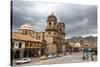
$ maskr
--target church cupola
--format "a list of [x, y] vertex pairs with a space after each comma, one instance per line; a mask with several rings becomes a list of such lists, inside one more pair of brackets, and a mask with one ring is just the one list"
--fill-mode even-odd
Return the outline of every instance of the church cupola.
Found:
[[52, 14], [48, 16], [47, 21], [47, 26], [46, 31], [49, 30], [49, 31], [52, 30], [56, 30], [57, 28], [57, 19], [55, 15], [54, 15], [52, 11]]
[[52, 11], [52, 14], [48, 16], [47, 22], [48, 21], [53, 21], [57, 22], [57, 18], [56, 17], [53, 13]]
[[23, 25], [19, 28], [19, 32], [23, 34], [32, 34], [34, 31], [32, 24], [27, 23]]

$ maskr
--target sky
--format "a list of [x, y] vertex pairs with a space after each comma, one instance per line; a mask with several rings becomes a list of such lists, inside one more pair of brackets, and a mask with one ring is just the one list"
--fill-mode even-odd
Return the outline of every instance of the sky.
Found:
[[97, 36], [97, 6], [95, 5], [90, 5], [76, 4], [60, 3], [54, 3], [42, 2], [26, 1], [13, 1], [12, 12], [12, 30], [13, 32], [17, 31], [20, 26], [26, 23], [31, 23], [33, 26], [34, 30], [38, 32], [43, 31], [45, 31], [46, 26], [47, 22], [45, 21], [47, 21], [47, 17], [53, 12], [56, 17], [57, 17], [57, 21], [60, 22], [58, 21], [63, 21], [65, 24], [65, 28], [66, 38], [74, 37], [83, 36], [83, 37], [88, 36]]

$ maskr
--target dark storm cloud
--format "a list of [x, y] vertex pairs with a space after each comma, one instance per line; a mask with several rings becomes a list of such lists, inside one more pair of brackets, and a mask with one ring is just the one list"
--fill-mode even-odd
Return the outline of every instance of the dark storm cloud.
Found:
[[[45, 19], [46, 21], [46, 16], [42, 14], [37, 13], [34, 8], [35, 8], [35, 3], [34, 3], [27, 1], [21, 1], [17, 2], [19, 1], [14, 1], [13, 4], [12, 8], [13, 10], [13, 15], [12, 13], [13, 17], [13, 31], [15, 31], [22, 25], [26, 23], [30, 23], [34, 25], [34, 29], [35, 27], [37, 31], [39, 31], [43, 30], [45, 26], [44, 25], [46, 24], [42, 24], [46, 22]], [[37, 3], [36, 4], [37, 6]], [[41, 28], [40, 29], [40, 27], [41, 27]]]
[[44, 31], [46, 24], [47, 16], [53, 11], [56, 16], [57, 16], [58, 20], [58, 21], [62, 19], [64, 21], [66, 28], [65, 27], [66, 36], [70, 37], [75, 36], [79, 36], [83, 35], [84, 37], [84, 35], [97, 34], [97, 6], [95, 5], [82, 5], [68, 4], [50, 3], [36, 2], [24, 1], [14, 1], [13, 4], [13, 31], [16, 31], [19, 27], [25, 23], [32, 23], [36, 31]]

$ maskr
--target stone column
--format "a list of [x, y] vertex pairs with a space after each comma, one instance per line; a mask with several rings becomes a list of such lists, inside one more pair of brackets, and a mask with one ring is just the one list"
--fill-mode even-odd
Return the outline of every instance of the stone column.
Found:
[[32, 56], [32, 49], [30, 49], [30, 59]]
[[20, 51], [20, 58], [23, 58], [24, 52], [24, 50], [22, 48]]
[[27, 59], [28, 57], [28, 49], [26, 50], [27, 54]]

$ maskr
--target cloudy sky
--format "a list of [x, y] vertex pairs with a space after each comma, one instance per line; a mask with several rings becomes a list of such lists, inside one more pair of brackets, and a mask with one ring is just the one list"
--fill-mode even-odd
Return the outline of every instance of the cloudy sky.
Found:
[[13, 1], [12, 12], [13, 12], [13, 16], [12, 20], [13, 20], [12, 28], [13, 32], [17, 31], [20, 26], [26, 23], [30, 23], [33, 24], [34, 30], [37, 31], [44, 31], [44, 30], [46, 26], [46, 22], [48, 15], [49, 15], [53, 12], [56, 17], [57, 17], [58, 21], [64, 20], [62, 21], [64, 22], [66, 27], [65, 28], [66, 38], [72, 37], [75, 36], [86, 36], [91, 35], [96, 36], [97, 34], [97, 6], [95, 5], [87, 5], [77, 4], [73, 4], [57, 3], [52, 3], [42, 2], [26, 1]]

